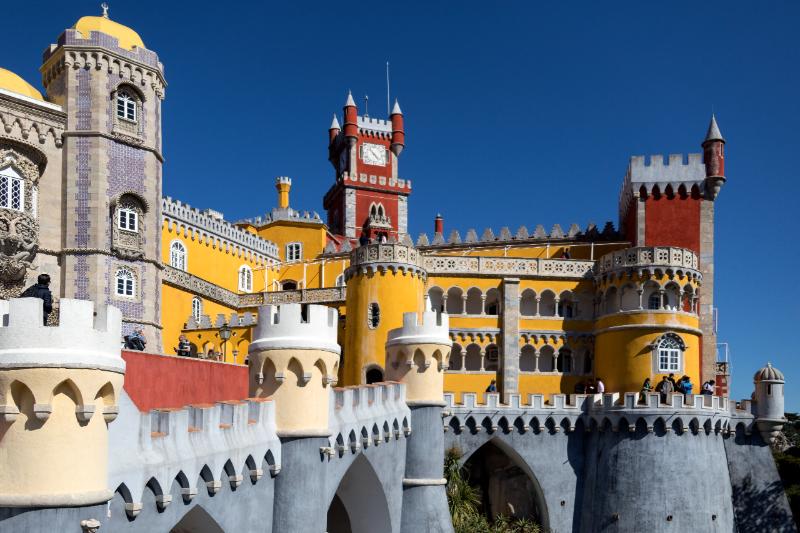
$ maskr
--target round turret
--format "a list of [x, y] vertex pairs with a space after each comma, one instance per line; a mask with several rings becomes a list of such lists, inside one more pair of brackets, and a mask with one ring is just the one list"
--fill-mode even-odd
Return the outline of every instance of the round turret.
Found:
[[107, 425], [117, 417], [118, 409], [117, 400], [122, 389], [125, 364], [120, 354], [121, 312], [112, 306], [97, 306], [96, 313], [92, 301], [65, 299], [60, 300], [60, 324], [55, 327], [42, 326], [42, 300], [33, 297], [0, 302], [0, 398], [4, 398], [0, 421], [0, 506], [68, 506], [91, 505], [107, 501], [113, 496], [107, 485], [108, 432]]
[[259, 308], [258, 321], [253, 333], [253, 341], [249, 347], [249, 388], [251, 397], [271, 397], [276, 403], [276, 427], [279, 435], [299, 437], [327, 435], [329, 407], [330, 385], [336, 382], [339, 360], [340, 348], [336, 341], [337, 335], [338, 313], [335, 309], [320, 305], [283, 304], [278, 306], [263, 306]]
[[424, 310], [424, 285], [427, 275], [422, 265], [422, 258], [414, 246], [386, 243], [365, 245], [355, 249], [351, 255], [350, 266], [344, 274], [347, 285], [346, 304], [346, 316], [343, 373], [344, 384], [351, 385], [384, 381], [384, 351], [389, 331], [402, 326], [404, 313], [418, 313]]
[[356, 143], [358, 135], [358, 112], [357, 107], [353, 99], [351, 92], [348, 92], [348, 96], [344, 108], [343, 106], [344, 128], [343, 132], [349, 145], [352, 146]]
[[397, 158], [404, 148], [405, 143], [404, 124], [403, 115], [397, 100], [396, 99], [390, 116], [392, 127], [392, 133], [390, 149]]
[[785, 381], [783, 373], [773, 367], [770, 362], [756, 372], [754, 376], [756, 415], [756, 423], [764, 441], [769, 443], [777, 436], [786, 420], [784, 413], [784, 389]]
[[427, 311], [422, 314], [422, 322], [418, 324], [418, 314], [414, 312], [405, 313], [403, 317], [403, 327], [389, 331], [386, 346], [386, 379], [390, 381], [398, 381], [406, 384], [406, 397], [409, 404], [441, 404], [443, 400], [443, 379], [444, 371], [448, 366], [452, 342], [449, 336], [449, 315], [431, 311]]

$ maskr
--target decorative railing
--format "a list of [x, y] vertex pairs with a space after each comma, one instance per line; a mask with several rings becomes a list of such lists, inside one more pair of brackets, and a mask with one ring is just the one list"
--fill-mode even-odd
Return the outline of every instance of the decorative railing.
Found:
[[602, 274], [621, 269], [639, 268], [662, 267], [678, 270], [698, 270], [698, 259], [695, 253], [688, 249], [673, 247], [635, 247], [609, 253], [600, 258], [597, 265], [597, 274]]
[[289, 303], [343, 303], [346, 298], [346, 287], [333, 287], [331, 288], [322, 288], [279, 291], [249, 294], [242, 295], [240, 299], [242, 307], [253, 307], [267, 304], [271, 305]]
[[562, 259], [540, 259], [497, 257], [467, 257], [445, 256], [426, 256], [424, 260], [424, 266], [430, 275], [482, 275], [493, 276], [502, 275], [548, 277], [576, 279], [590, 278], [593, 273], [594, 261], [589, 261]]
[[413, 265], [419, 267], [423, 266], [422, 256], [415, 247], [400, 244], [388, 243], [380, 244], [368, 244], [355, 249], [351, 255], [351, 267], [356, 267], [360, 265], [372, 263], [396, 263]]
[[202, 296], [234, 308], [241, 306], [240, 301], [240, 295], [217, 285], [204, 280], [186, 272], [164, 264], [163, 281], [177, 287]]

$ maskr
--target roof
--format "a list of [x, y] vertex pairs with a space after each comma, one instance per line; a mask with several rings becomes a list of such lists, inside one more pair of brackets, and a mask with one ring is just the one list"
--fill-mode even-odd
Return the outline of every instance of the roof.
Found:
[[45, 101], [41, 93], [17, 74], [4, 68], [0, 68], [0, 88], [18, 94], [41, 101]]
[[142, 48], [146, 48], [140, 36], [135, 31], [128, 27], [111, 20], [103, 16], [84, 16], [77, 21], [73, 28], [79, 32], [85, 38], [89, 38], [91, 32], [94, 31], [100, 32], [111, 36], [117, 38], [120, 47], [125, 49], [132, 50], [136, 47]]

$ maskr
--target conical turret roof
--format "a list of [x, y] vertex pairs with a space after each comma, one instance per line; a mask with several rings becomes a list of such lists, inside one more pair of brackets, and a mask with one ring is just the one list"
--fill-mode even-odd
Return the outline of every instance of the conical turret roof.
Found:
[[708, 129], [706, 137], [703, 143], [717, 140], [719, 141], [726, 142], [722, 135], [719, 128], [714, 114], [712, 114], [711, 120]]

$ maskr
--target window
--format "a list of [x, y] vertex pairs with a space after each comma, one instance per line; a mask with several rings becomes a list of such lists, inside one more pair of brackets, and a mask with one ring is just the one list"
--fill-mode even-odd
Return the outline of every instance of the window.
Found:
[[296, 262], [302, 260], [302, 243], [297, 242], [293, 243], [286, 244], [286, 262]]
[[195, 296], [192, 300], [192, 307], [191, 312], [192, 316], [197, 324], [201, 319], [203, 310], [203, 306], [202, 301], [199, 297]]
[[658, 354], [658, 372], [672, 372], [680, 370], [680, 361], [683, 348], [683, 344], [678, 336], [673, 334], [669, 334], [664, 336], [658, 344], [657, 352]]
[[13, 169], [7, 168], [0, 172], [0, 207], [22, 211], [24, 210], [24, 180]]
[[648, 301], [648, 310], [659, 310], [661, 307], [661, 296], [659, 292], [654, 292], [649, 296]]
[[572, 354], [570, 350], [566, 349], [561, 349], [558, 354], [556, 363], [557, 371], [563, 373], [567, 373], [567, 374], [572, 372]]
[[239, 278], [239, 290], [243, 292], [251, 292], [252, 290], [253, 276], [252, 269], [245, 265], [240, 267], [238, 276]]
[[338, 287], [345, 287], [346, 285], [344, 274], [340, 274], [336, 279], [335, 282], [335, 286]]
[[186, 249], [182, 242], [176, 240], [171, 243], [170, 250], [170, 265], [177, 269], [186, 271], [187, 267], [187, 254]]
[[372, 329], [377, 328], [380, 322], [380, 309], [377, 303], [374, 302], [369, 304], [367, 316], [368, 322], [368, 326]]
[[118, 228], [124, 230], [135, 233], [138, 232], [138, 213], [132, 206], [126, 205], [121, 205], [118, 211]]
[[135, 122], [137, 119], [136, 115], [137, 107], [137, 102], [128, 91], [120, 90], [117, 94], [116, 100], [117, 106], [116, 112], [118, 117], [127, 120]]
[[116, 295], [119, 296], [130, 298], [134, 297], [135, 291], [135, 277], [132, 271], [127, 268], [119, 268], [116, 273]]

